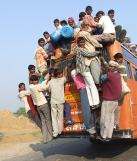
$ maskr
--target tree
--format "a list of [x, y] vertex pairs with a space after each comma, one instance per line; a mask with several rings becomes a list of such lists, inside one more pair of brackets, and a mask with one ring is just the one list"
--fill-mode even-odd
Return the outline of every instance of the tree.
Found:
[[18, 117], [22, 115], [26, 117], [30, 117], [29, 116], [25, 111], [25, 108], [24, 107], [20, 107], [16, 112], [16, 113], [13, 114], [17, 117]]

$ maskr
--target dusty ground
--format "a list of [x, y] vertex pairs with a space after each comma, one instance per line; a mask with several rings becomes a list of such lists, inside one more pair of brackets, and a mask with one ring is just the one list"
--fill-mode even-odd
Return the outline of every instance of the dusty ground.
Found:
[[56, 139], [46, 144], [43, 144], [42, 140], [42, 136], [41, 131], [37, 128], [33, 128], [35, 129], [16, 130], [4, 131], [0, 131], [0, 135], [1, 133], [3, 136], [1, 140], [0, 138], [0, 161], [6, 160], [12, 158], [18, 157], [30, 154], [34, 152], [39, 152], [43, 150], [47, 150], [58, 146], [72, 142], [78, 140], [78, 138], [62, 138]]
[[2, 110], [4, 111], [0, 112], [0, 135], [2, 135], [2, 137], [0, 137], [0, 160], [3, 160], [24, 154], [26, 154], [33, 151], [29, 146], [31, 143], [35, 143], [41, 141], [42, 139], [42, 135], [40, 130], [29, 118], [25, 117], [22, 115], [17, 118], [11, 111], [7, 110]]
[[42, 136], [41, 132], [39, 128], [36, 127], [32, 129], [12, 130], [1, 130], [0, 132], [2, 135], [1, 139], [0, 140], [0, 160], [3, 160], [17, 156], [18, 156], [30, 153], [31, 152], [33, 152], [32, 148], [31, 148], [28, 146], [32, 143], [34, 144], [41, 141], [42, 140]]

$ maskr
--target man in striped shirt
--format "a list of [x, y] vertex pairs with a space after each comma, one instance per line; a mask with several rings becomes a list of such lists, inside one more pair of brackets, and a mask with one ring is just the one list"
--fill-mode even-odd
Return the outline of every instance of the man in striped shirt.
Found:
[[30, 84], [30, 88], [31, 96], [33, 100], [34, 106], [35, 104], [37, 106], [37, 110], [40, 115], [42, 124], [42, 128], [43, 138], [44, 143], [46, 143], [52, 140], [52, 126], [51, 122], [50, 109], [49, 107], [46, 99], [42, 92], [43, 91], [47, 90], [49, 87], [49, 85], [47, 85], [48, 80], [43, 81], [41, 84], [38, 84], [38, 77], [36, 75], [32, 75], [30, 78], [30, 80], [32, 84]]

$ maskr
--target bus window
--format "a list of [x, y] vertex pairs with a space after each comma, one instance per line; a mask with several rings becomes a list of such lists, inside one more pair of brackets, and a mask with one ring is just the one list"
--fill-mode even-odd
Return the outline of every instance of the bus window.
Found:
[[130, 63], [125, 60], [124, 60], [127, 71], [127, 77], [133, 80], [131, 68]]
[[135, 81], [137, 81], [137, 69], [133, 67], [133, 70]]

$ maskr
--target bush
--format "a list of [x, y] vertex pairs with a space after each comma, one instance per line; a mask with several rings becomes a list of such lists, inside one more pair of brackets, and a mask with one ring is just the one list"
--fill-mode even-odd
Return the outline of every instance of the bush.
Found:
[[23, 107], [21, 107], [14, 113], [15, 117], [18, 117], [22, 115], [29, 118], [29, 115], [25, 112], [25, 108]]

